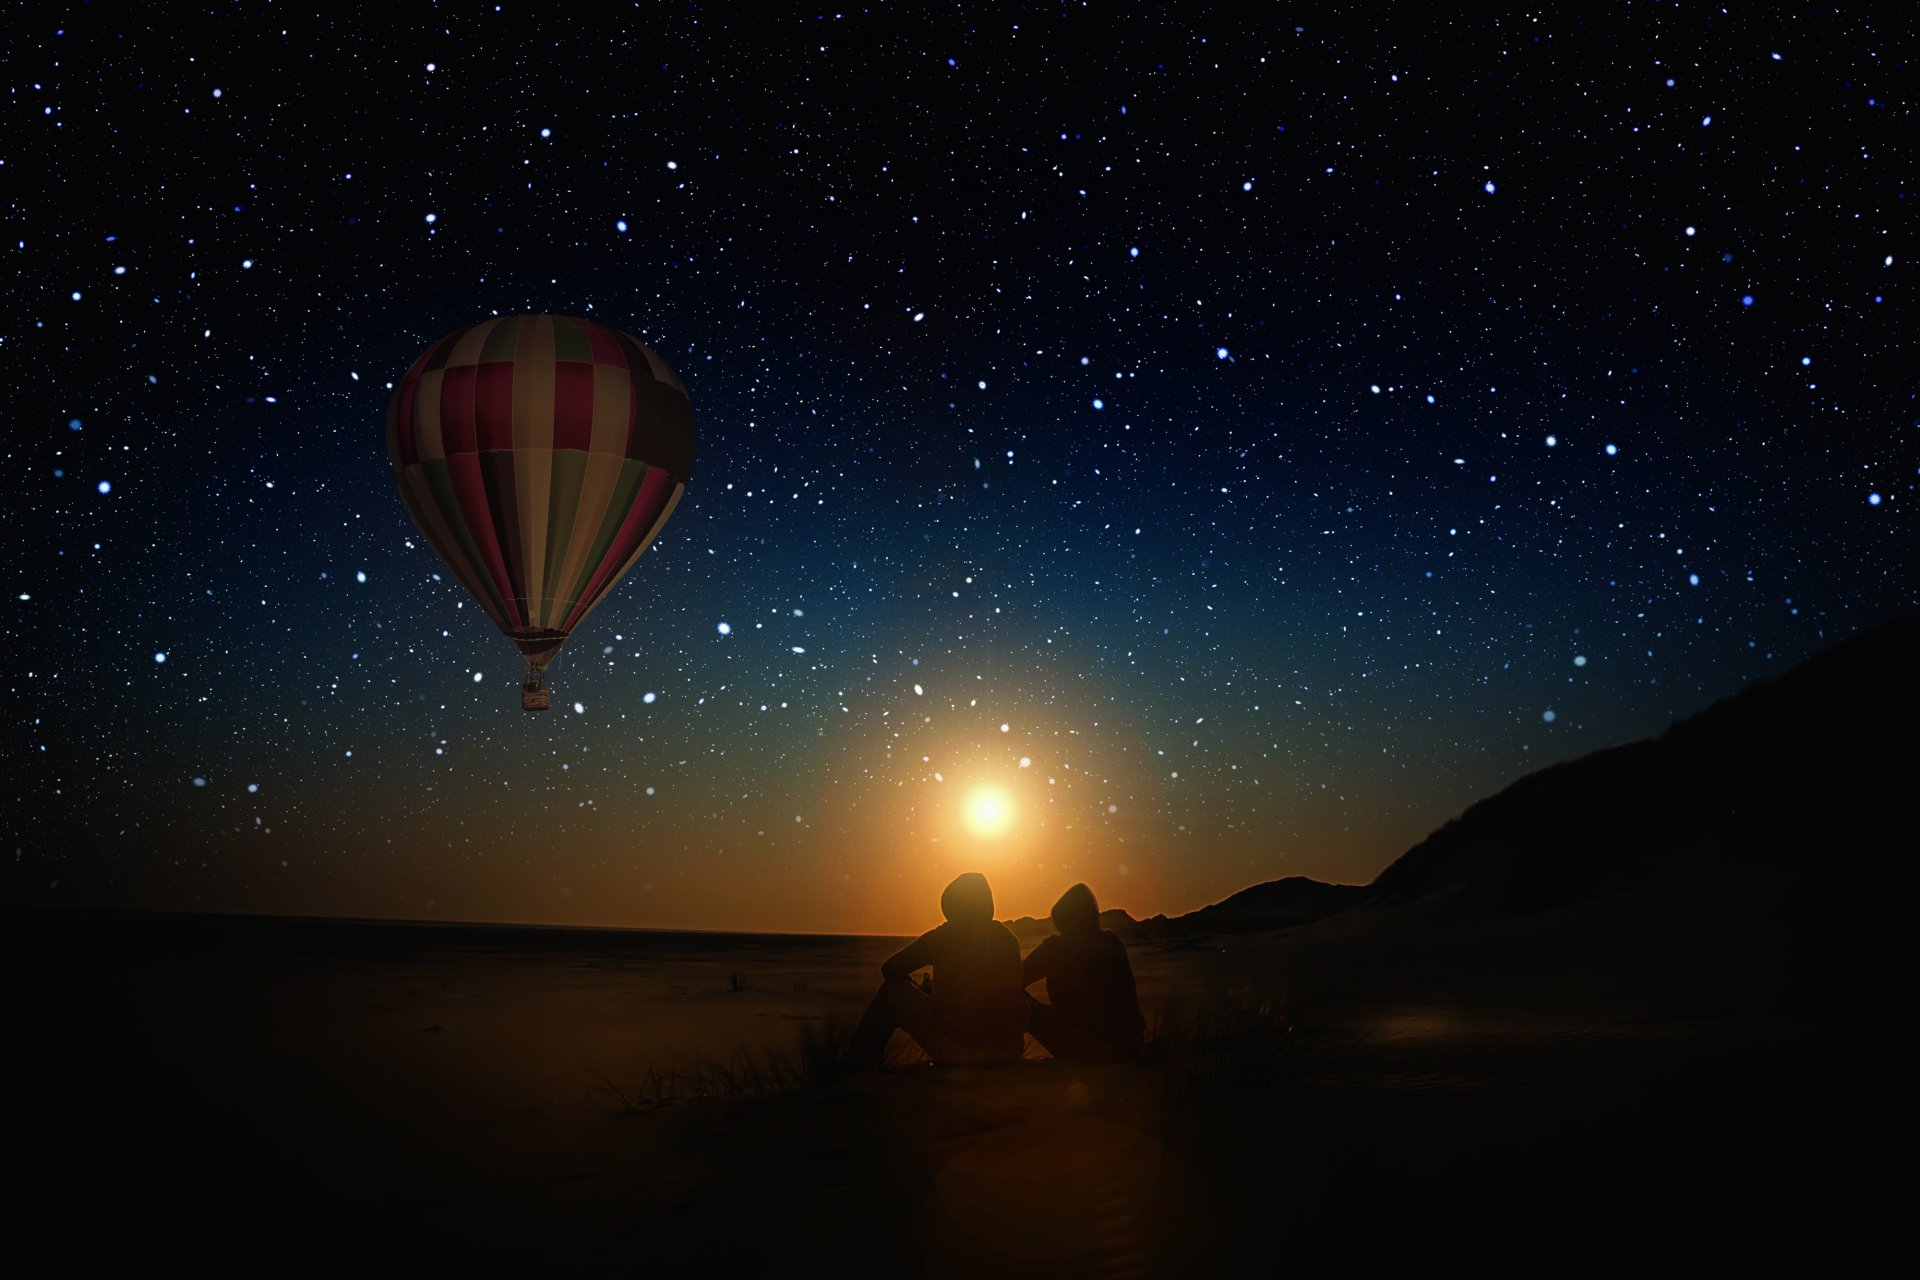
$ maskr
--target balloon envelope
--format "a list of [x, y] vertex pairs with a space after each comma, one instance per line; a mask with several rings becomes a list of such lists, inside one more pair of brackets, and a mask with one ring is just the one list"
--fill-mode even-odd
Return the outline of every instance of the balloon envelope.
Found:
[[491, 319], [443, 338], [416, 360], [394, 394], [388, 410], [388, 446], [400, 494], [423, 537], [501, 630], [518, 645], [536, 679], [570, 633], [634, 564], [669, 518], [689, 476], [695, 449], [693, 418], [685, 389], [664, 361], [631, 336], [584, 319], [532, 314]]

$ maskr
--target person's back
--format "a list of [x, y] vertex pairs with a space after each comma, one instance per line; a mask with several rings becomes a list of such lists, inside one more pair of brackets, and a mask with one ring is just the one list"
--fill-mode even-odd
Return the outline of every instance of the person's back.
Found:
[[931, 933], [927, 955], [933, 967], [934, 1036], [940, 1043], [929, 1048], [934, 1059], [970, 1062], [1009, 1060], [1021, 1057], [1025, 1025], [1025, 1011], [1021, 993], [1021, 963], [1018, 939], [989, 915], [983, 919], [951, 919]]
[[[1015, 1061], [1023, 1055], [1027, 1012], [1018, 939], [993, 917], [992, 891], [979, 873], [964, 873], [947, 886], [940, 901], [947, 922], [920, 936], [881, 965], [885, 981], [856, 1029], [843, 1062], [856, 1069], [879, 1064], [892, 1030], [903, 1029], [938, 1063], [980, 1064]], [[932, 966], [931, 995], [910, 981], [912, 973]]]
[[1033, 1033], [1058, 1058], [1130, 1057], [1140, 1050], [1144, 1028], [1134, 979], [1123, 942], [1115, 934], [1099, 927], [1097, 902], [1083, 883], [1069, 889], [1053, 907], [1052, 918], [1058, 933], [1040, 943], [1026, 959], [1022, 979], [1028, 984], [1046, 979], [1050, 1004], [1035, 1007]]

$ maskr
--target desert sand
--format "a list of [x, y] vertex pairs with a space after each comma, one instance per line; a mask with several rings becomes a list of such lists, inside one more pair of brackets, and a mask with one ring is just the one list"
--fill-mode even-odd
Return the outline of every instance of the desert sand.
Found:
[[[1892, 1228], [1894, 1191], [1858, 1166], [1865, 1133], [1899, 1134], [1910, 1118], [1887, 1111], [1905, 1020], [1866, 993], [1816, 1010], [1593, 960], [1578, 919], [1530, 917], [1510, 930], [1385, 927], [1361, 910], [1300, 931], [1177, 938], [1132, 948], [1149, 1019], [1190, 1028], [1173, 1061], [1091, 1067], [1037, 1060], [991, 1071], [902, 1065], [831, 1084], [781, 1079], [765, 1066], [768, 1049], [798, 1063], [803, 1036], [830, 1040], [855, 1016], [894, 941], [107, 916], [16, 921], [6, 967], [8, 1055], [19, 1082], [16, 1156], [40, 1171], [22, 1215], [78, 1262], [191, 1257], [205, 1264], [371, 1270], [698, 1265], [728, 1274], [825, 1259], [901, 1275], [1144, 1275], [1605, 1269], [1648, 1257], [1704, 1265], [1791, 1255], [1842, 1263]], [[1648, 910], [1634, 951], [1659, 956], [1659, 914]]]

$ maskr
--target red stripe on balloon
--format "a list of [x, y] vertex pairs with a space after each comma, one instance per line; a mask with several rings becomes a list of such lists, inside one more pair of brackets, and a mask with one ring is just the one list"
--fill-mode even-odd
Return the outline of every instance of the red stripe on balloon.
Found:
[[639, 438], [639, 416], [642, 404], [642, 383], [631, 372], [627, 382], [627, 406], [623, 456], [629, 459], [639, 459], [637, 444]]
[[515, 457], [510, 451], [491, 450], [479, 453], [481, 472], [485, 485], [495, 541], [500, 548], [510, 586], [507, 592], [511, 609], [527, 615], [526, 558], [520, 535]]
[[627, 367], [627, 361], [612, 333], [604, 327], [591, 321], [581, 320], [580, 325], [588, 340], [594, 363], [623, 368]]
[[594, 396], [593, 365], [560, 360], [554, 364], [554, 448], [588, 451], [591, 443]]
[[510, 625], [517, 627], [526, 625], [498, 540], [478, 455], [470, 451], [447, 457], [448, 473], [468, 531], [479, 549], [486, 572], [503, 604]]
[[511, 451], [514, 446], [513, 413], [514, 407], [513, 384], [514, 366], [511, 362], [497, 361], [476, 366], [473, 396], [477, 447], [483, 451]]
[[442, 374], [440, 411], [440, 421], [443, 453], [450, 459], [456, 455], [472, 454], [476, 448], [474, 399], [476, 366], [465, 365], [446, 368]]
[[626, 516], [602, 560], [561, 629], [569, 632], [593, 606], [613, 575], [617, 573], [656, 524], [672, 491], [674, 479], [664, 468], [649, 468]]
[[400, 392], [393, 402], [394, 429], [390, 442], [390, 451], [395, 467], [400, 468], [417, 464], [419, 459], [414, 429], [418, 380], [411, 375], [403, 384]]

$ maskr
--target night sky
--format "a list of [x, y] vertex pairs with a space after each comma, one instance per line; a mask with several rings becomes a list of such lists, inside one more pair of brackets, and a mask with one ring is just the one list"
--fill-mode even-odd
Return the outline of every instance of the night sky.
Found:
[[[349, 21], [282, 4], [179, 17], [165, 8], [28, 6], [9, 19], [0, 172], [11, 258], [0, 344], [7, 404], [8, 898], [32, 904], [826, 932], [924, 929], [952, 873], [987, 871], [1004, 915], [1039, 914], [1074, 879], [1138, 915], [1181, 912], [1282, 874], [1363, 882], [1448, 816], [1530, 770], [1643, 735], [1916, 603], [1919, 454], [1911, 342], [1913, 70], [1901, 7], [1789, 17], [1750, 6], [1636, 4], [1615, 17], [1275, 16], [946, 6], [764, 17], [713, 6], [581, 9], [509, 4], [378, 6]], [[553, 673], [554, 711], [520, 711], [520, 659], [427, 549], [398, 499], [384, 441], [389, 390], [431, 341], [491, 314], [582, 315], [640, 336], [685, 380], [701, 439], [687, 495], [653, 549], [577, 631]], [[1012, 830], [983, 840], [958, 818], [980, 784], [1010, 797]]]

